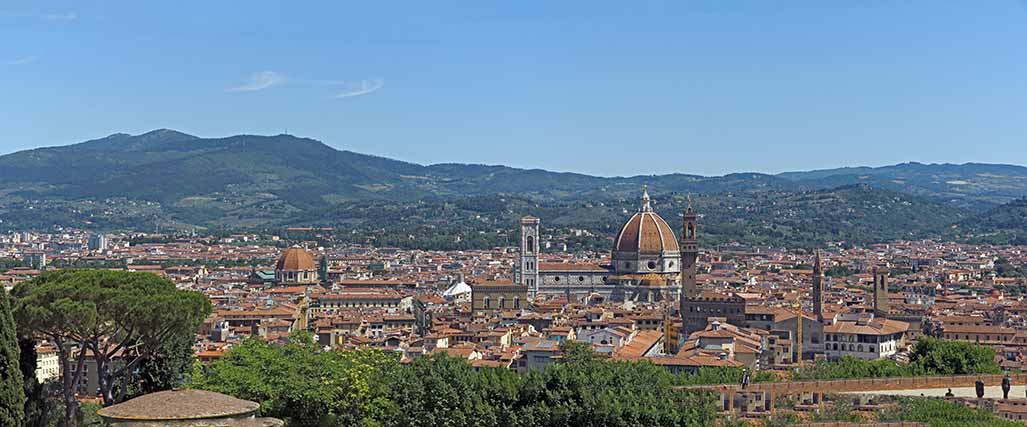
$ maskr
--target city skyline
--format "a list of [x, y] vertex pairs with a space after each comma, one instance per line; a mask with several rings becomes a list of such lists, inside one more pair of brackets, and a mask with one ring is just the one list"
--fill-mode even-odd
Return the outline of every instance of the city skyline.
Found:
[[[336, 148], [424, 164], [450, 162], [492, 164], [609, 176], [678, 173], [717, 175], [734, 172], [776, 172], [852, 166], [878, 166], [906, 162], [1027, 164], [1027, 152], [1022, 147], [1025, 88], [1022, 78], [1027, 12], [1020, 1], [981, 5], [873, 3], [839, 6], [799, 2], [773, 5], [751, 2], [728, 7], [712, 2], [621, 4], [603, 3], [476, 5], [445, 3], [388, 8], [367, 4], [324, 4], [302, 7], [255, 2], [242, 9], [228, 5], [140, 6], [127, 3], [54, 2], [43, 7], [22, 1], [0, 7], [0, 37], [20, 41], [0, 49], [0, 87], [10, 101], [0, 107], [0, 125], [7, 131], [0, 152], [69, 144], [118, 132], [139, 133], [162, 127], [207, 137], [288, 133], [318, 139]], [[647, 171], [623, 163], [624, 149], [643, 146]]]
[[0, 6], [0, 206], [0, 426], [122, 427], [185, 422], [214, 426], [312, 427], [354, 425], [390, 427], [940, 425], [1023, 427], [1027, 416], [1027, 146], [1027, 0], [982, 3], [719, 0], [433, 2], [133, 2], [125, 0], [9, 0]]

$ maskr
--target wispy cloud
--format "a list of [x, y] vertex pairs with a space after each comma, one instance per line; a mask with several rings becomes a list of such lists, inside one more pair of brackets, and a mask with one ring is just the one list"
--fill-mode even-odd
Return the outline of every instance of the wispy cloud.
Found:
[[285, 83], [287, 79], [284, 74], [272, 71], [261, 71], [252, 74], [246, 82], [240, 85], [226, 89], [227, 92], [250, 92], [268, 89]]
[[382, 88], [385, 83], [384, 78], [377, 78], [358, 80], [320, 80], [298, 79], [287, 77], [284, 73], [272, 71], [262, 71], [251, 74], [243, 84], [225, 89], [229, 92], [255, 92], [286, 84], [297, 85], [332, 86], [336, 92], [329, 97], [334, 98], [346, 98], [360, 96], [372, 93]]
[[344, 98], [360, 96], [372, 93], [380, 89], [384, 86], [384, 79], [380, 78], [373, 78], [375, 79], [370, 79], [348, 82], [332, 82], [334, 85], [343, 86], [344, 89], [333, 96], [335, 98]]
[[73, 12], [67, 12], [63, 13], [45, 13], [40, 15], [41, 18], [48, 21], [65, 23], [74, 21], [78, 19], [77, 13]]
[[37, 60], [37, 56], [29, 56], [25, 57], [14, 59], [7, 62], [7, 65], [17, 66], [20, 65], [24, 65], [32, 63]]
[[58, 23], [65, 23], [74, 21], [78, 19], [77, 13], [73, 12], [55, 12], [23, 11], [0, 10], [0, 17], [6, 17], [22, 19], [35, 19]]

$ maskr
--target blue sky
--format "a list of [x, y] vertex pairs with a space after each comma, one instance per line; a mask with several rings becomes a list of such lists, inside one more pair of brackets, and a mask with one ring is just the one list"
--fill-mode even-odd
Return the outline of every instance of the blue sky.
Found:
[[738, 171], [772, 172], [853, 165], [881, 165], [906, 161], [1027, 163], [1027, 0], [972, 2], [906, 1], [554, 1], [264, 2], [19, 1], [2, 0], [0, 8], [0, 152], [77, 142], [117, 132], [137, 133], [168, 127], [200, 136], [289, 133], [318, 139], [335, 147], [422, 163], [455, 162], [502, 164], [605, 175], [669, 173], [721, 174]]

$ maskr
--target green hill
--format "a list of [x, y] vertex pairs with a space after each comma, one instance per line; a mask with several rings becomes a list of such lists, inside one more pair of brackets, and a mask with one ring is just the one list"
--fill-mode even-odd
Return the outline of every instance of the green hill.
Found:
[[983, 210], [1024, 196], [1027, 192], [1027, 167], [1012, 165], [969, 163], [961, 164], [924, 164], [913, 162], [874, 168], [864, 167], [781, 173], [777, 176], [799, 183], [806, 183], [821, 187], [830, 187], [853, 184], [864, 184], [931, 197], [951, 202], [975, 210]]
[[706, 243], [737, 242], [770, 245], [810, 245], [829, 240], [858, 243], [920, 237], [952, 236], [952, 225], [963, 235], [981, 236], [1016, 229], [1015, 219], [1003, 224], [1003, 209], [1015, 211], [1013, 205], [971, 216], [1027, 190], [1027, 168], [1004, 165], [927, 165], [911, 163], [880, 168], [855, 168], [779, 174], [740, 173], [710, 177], [688, 174], [605, 177], [488, 165], [440, 164], [426, 166], [332, 148], [316, 140], [285, 135], [267, 136], [241, 135], [224, 138], [202, 138], [170, 130], [159, 130], [136, 136], [119, 134], [68, 146], [41, 148], [0, 156], [0, 228], [46, 228], [58, 225], [111, 229], [135, 229], [211, 227], [226, 229], [271, 228], [294, 225], [330, 225], [359, 231], [354, 239], [368, 236], [394, 244], [430, 238], [454, 247], [499, 242], [521, 214], [539, 215], [549, 226], [585, 229], [594, 234], [578, 243], [603, 245], [636, 207], [640, 187], [648, 184], [659, 209], [672, 224], [690, 193], [704, 214]]
[[[242, 135], [215, 139], [201, 138], [170, 130], [159, 130], [136, 136], [120, 134], [69, 146], [41, 148], [0, 156], [0, 211], [8, 214], [10, 226], [48, 226], [47, 220], [86, 224], [111, 223], [108, 211], [123, 209], [121, 198], [141, 203], [140, 209], [129, 209], [128, 217], [154, 217], [146, 223], [155, 223], [162, 212], [166, 223], [247, 227], [282, 223], [305, 211], [323, 209], [348, 201], [390, 200], [395, 202], [495, 194], [518, 194], [540, 200], [634, 197], [644, 183], [665, 191], [716, 193], [730, 191], [752, 191], [798, 189], [804, 186], [763, 174], [738, 174], [715, 178], [684, 174], [612, 178], [495, 166], [448, 164], [426, 166], [335, 149], [315, 140], [287, 135], [267, 136]], [[119, 215], [118, 227], [138, 221]]]
[[[705, 246], [734, 242], [751, 245], [801, 247], [821, 246], [826, 242], [861, 244], [940, 236], [952, 224], [972, 216], [969, 212], [921, 197], [864, 186], [846, 186], [833, 189], [794, 193], [770, 192], [743, 194], [726, 193], [701, 195], [694, 199], [695, 206], [702, 215], [700, 234]], [[329, 210], [305, 216], [300, 222], [310, 225], [329, 226], [348, 231], [340, 237], [350, 242], [437, 249], [459, 249], [508, 245], [516, 241], [516, 223], [521, 216], [532, 215], [541, 218], [546, 228], [584, 230], [588, 233], [567, 243], [573, 249], [608, 250], [612, 238], [639, 204], [636, 198], [629, 199], [537, 201], [521, 197], [492, 195], [467, 197], [454, 200], [434, 200], [400, 203], [381, 201], [341, 203]], [[673, 227], [680, 227], [680, 213], [687, 203], [687, 197], [679, 193], [654, 195], [655, 210]]]
[[953, 230], [957, 234], [974, 241], [989, 243], [1027, 245], [1027, 198], [1020, 198], [1008, 203], [998, 206], [960, 222]]

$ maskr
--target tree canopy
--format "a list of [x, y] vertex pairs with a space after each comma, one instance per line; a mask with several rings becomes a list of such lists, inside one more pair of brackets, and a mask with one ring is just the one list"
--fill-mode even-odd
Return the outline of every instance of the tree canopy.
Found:
[[14, 293], [16, 300], [14, 311], [20, 333], [26, 336], [40, 336], [52, 341], [58, 350], [62, 374], [62, 385], [66, 409], [65, 422], [74, 426], [73, 415], [77, 406], [73, 394], [83, 381], [84, 366], [87, 352], [96, 360], [100, 392], [105, 405], [111, 405], [123, 397], [132, 373], [142, 361], [160, 354], [163, 343], [180, 334], [194, 334], [201, 322], [212, 310], [207, 298], [198, 292], [178, 290], [173, 283], [154, 274], [107, 270], [59, 270], [45, 273], [16, 287]]
[[205, 373], [194, 378], [193, 387], [220, 392], [260, 403], [262, 413], [288, 420], [291, 426], [316, 426], [323, 421], [332, 421], [331, 425], [375, 425], [383, 414], [393, 412], [394, 404], [387, 399], [387, 389], [384, 380], [390, 370], [398, 368], [398, 358], [380, 351], [322, 352], [301, 334], [284, 345], [273, 345], [257, 339], [250, 339], [230, 351], [221, 359], [210, 366]]
[[522, 375], [507, 368], [473, 367], [466, 360], [439, 355], [420, 357], [401, 365], [396, 355], [374, 350], [320, 352], [304, 339], [281, 347], [250, 339], [212, 365], [194, 381], [193, 386], [260, 402], [262, 414], [285, 419], [293, 426], [342, 425], [419, 427], [424, 426], [501, 426], [505, 427], [538, 426], [629, 426], [642, 425], [691, 426], [710, 425], [716, 416], [711, 397], [699, 392], [672, 390], [676, 377], [654, 364], [604, 360], [582, 351], [573, 351], [570, 360]]
[[793, 375], [794, 379], [804, 380], [815, 379], [821, 380], [910, 376], [941, 375], [1000, 374], [1002, 369], [994, 359], [995, 353], [991, 348], [966, 342], [923, 336], [919, 338], [910, 355], [910, 364], [902, 365], [888, 359], [872, 360], [865, 360], [846, 355], [835, 361], [825, 361], [803, 367]]

